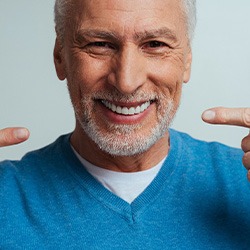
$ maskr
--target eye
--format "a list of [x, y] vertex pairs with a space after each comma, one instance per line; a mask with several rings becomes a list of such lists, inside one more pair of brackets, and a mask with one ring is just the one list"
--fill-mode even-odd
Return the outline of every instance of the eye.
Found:
[[104, 47], [109, 47], [109, 44], [107, 42], [97, 41], [99, 42], [94, 42], [89, 44], [89, 46]]
[[115, 48], [111, 43], [103, 41], [95, 41], [97, 42], [92, 42], [87, 45], [89, 47], [104, 49], [113, 49]]
[[155, 48], [168, 46], [163, 42], [155, 41], [150, 41], [150, 43], [149, 41], [147, 46], [150, 48]]
[[152, 41], [145, 42], [142, 46], [142, 51], [150, 55], [165, 55], [170, 52], [170, 47], [167, 43], [155, 40], [150, 40]]
[[95, 41], [88, 43], [85, 47], [86, 51], [91, 54], [96, 55], [108, 55], [112, 54], [115, 50], [115, 46], [112, 43], [104, 41]]

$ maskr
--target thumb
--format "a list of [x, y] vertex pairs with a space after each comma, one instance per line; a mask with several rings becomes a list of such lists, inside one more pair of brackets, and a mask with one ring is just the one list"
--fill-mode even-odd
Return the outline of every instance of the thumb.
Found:
[[29, 133], [28, 129], [19, 127], [8, 128], [2, 129], [0, 131], [0, 147], [8, 146], [20, 143], [26, 141], [29, 137], [30, 133]]

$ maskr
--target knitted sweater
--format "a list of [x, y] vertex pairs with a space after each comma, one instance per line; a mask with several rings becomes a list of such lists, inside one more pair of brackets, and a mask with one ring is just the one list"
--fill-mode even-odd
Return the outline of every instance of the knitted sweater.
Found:
[[161, 170], [149, 186], [130, 205], [106, 189], [88, 173], [72, 151], [69, 141], [70, 135], [61, 136], [52, 144], [42, 149], [28, 153], [21, 161], [5, 161], [0, 164], [0, 249], [98, 249], [106, 250], [123, 249], [236, 249], [250, 249], [250, 186], [246, 178], [246, 172], [241, 162], [242, 152], [238, 149], [234, 149], [218, 143], [208, 143], [196, 140], [185, 134], [170, 130], [170, 152]]

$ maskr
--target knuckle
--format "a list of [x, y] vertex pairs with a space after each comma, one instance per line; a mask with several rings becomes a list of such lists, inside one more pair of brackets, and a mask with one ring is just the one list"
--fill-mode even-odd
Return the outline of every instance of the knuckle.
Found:
[[219, 113], [221, 120], [222, 123], [226, 124], [230, 121], [231, 117], [231, 115], [228, 111], [227, 113], [227, 110], [224, 109], [219, 112]]
[[246, 150], [245, 139], [243, 139], [241, 143], [241, 147], [244, 152], [246, 152]]
[[250, 127], [250, 108], [245, 108], [243, 114], [243, 121], [246, 125]]
[[219, 122], [223, 124], [225, 124], [228, 120], [228, 115], [226, 111], [225, 113], [225, 111], [222, 107], [218, 107], [220, 108], [216, 109], [216, 117]]
[[250, 151], [250, 137], [248, 136], [247, 136], [244, 138], [243, 139], [241, 143], [241, 147], [244, 152]]
[[250, 170], [250, 152], [246, 152], [248, 153], [245, 153], [242, 159], [242, 162], [246, 169], [249, 170]]
[[9, 133], [5, 130], [0, 130], [0, 144], [1, 146], [5, 146], [8, 145], [11, 140], [11, 138], [10, 133]]

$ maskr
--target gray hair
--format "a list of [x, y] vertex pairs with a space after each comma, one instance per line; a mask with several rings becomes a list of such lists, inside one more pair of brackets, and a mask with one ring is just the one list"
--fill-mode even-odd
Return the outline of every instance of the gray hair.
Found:
[[196, 25], [197, 18], [196, 17], [196, 0], [181, 0], [183, 1], [184, 9], [184, 13], [186, 18], [187, 24], [187, 35], [189, 39], [190, 42], [192, 42], [194, 35], [194, 33]]
[[[72, 0], [55, 0], [54, 15], [56, 33], [61, 42], [65, 39], [63, 39], [65, 28], [65, 24], [67, 16], [68, 8], [69, 10], [70, 5], [72, 5]], [[187, 35], [190, 42], [192, 41], [196, 24], [196, 0], [181, 0], [183, 1], [184, 9], [184, 13], [187, 20]]]

